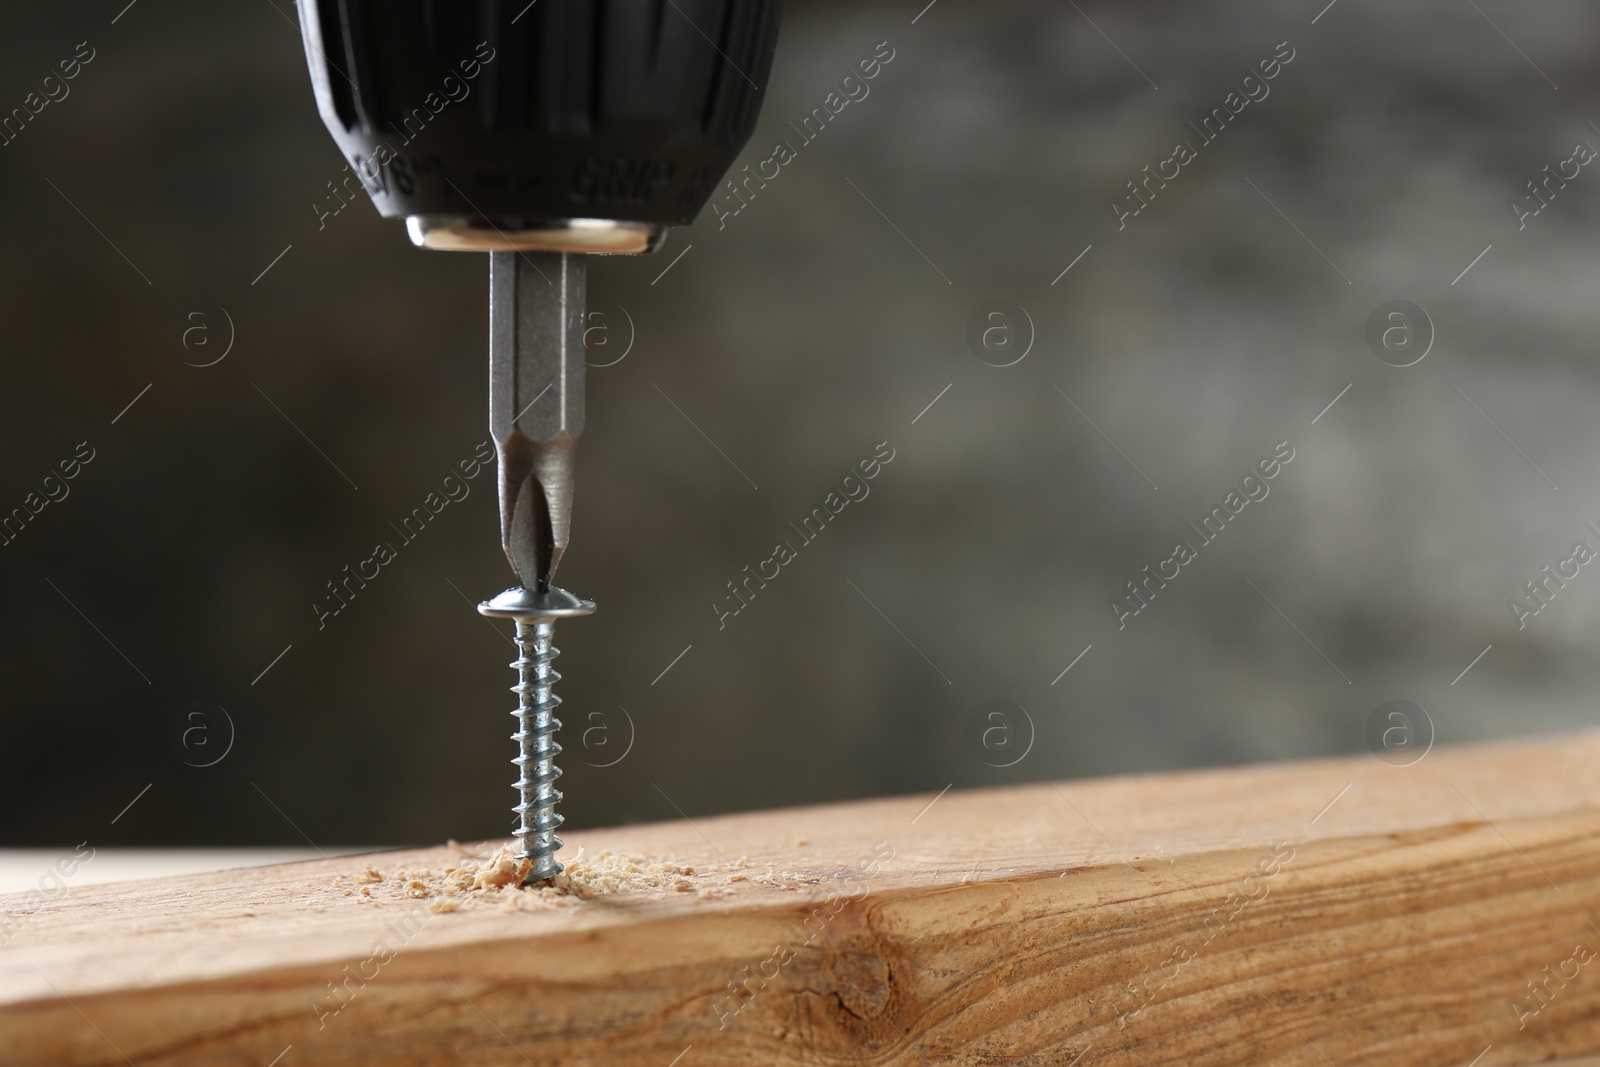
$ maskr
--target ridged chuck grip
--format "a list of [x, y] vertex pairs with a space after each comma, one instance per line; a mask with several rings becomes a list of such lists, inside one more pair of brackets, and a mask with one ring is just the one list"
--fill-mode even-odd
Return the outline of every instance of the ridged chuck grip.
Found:
[[779, 22], [780, 0], [455, 0], [301, 0], [302, 30], [320, 115], [383, 217], [472, 216], [514, 220], [589, 218], [673, 225], [692, 222], [753, 131], [771, 65]]

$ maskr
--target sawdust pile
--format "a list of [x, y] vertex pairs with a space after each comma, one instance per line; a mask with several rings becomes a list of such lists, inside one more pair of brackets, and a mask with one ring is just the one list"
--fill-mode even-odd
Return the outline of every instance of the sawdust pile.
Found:
[[337, 877], [332, 885], [337, 891], [372, 902], [423, 899], [431, 911], [447, 912], [497, 906], [504, 911], [534, 911], [573, 906], [599, 898], [621, 902], [667, 892], [696, 893], [703, 898], [721, 895], [727, 891], [694, 882], [695, 868], [638, 855], [601, 851], [589, 857], [581, 847], [574, 856], [562, 856], [566, 868], [552, 881], [526, 887], [519, 884], [532, 864], [515, 857], [512, 845], [502, 846], [491, 855], [481, 856], [450, 842], [459, 853], [472, 861], [458, 865], [400, 867], [385, 871], [370, 865], [353, 878]]

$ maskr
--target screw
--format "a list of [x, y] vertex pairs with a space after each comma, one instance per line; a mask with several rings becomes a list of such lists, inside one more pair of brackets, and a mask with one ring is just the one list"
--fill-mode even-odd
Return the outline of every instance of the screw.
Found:
[[552, 713], [561, 700], [551, 692], [560, 676], [550, 664], [559, 653], [552, 643], [555, 619], [591, 614], [596, 606], [554, 586], [540, 593], [516, 586], [477, 606], [484, 616], [515, 619], [519, 656], [511, 665], [519, 671], [519, 683], [511, 688], [520, 698], [514, 714], [519, 729], [511, 737], [519, 743], [519, 755], [512, 761], [520, 770], [515, 786], [520, 801], [513, 809], [520, 818], [515, 834], [521, 845], [516, 856], [531, 863], [524, 885], [554, 878], [564, 867], [555, 857], [563, 842], [554, 832], [564, 819], [554, 810], [563, 795], [553, 784], [561, 774], [553, 759], [562, 749], [552, 736], [561, 724]]

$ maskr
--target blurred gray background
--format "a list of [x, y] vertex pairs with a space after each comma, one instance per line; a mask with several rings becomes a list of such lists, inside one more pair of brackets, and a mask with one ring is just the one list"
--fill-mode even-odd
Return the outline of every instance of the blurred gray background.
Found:
[[[574, 538], [559, 577], [601, 610], [559, 630], [567, 825], [586, 826], [914, 791], [1365, 751], [1369, 716], [1391, 698], [1424, 707], [1441, 743], [1584, 728], [1594, 720], [1600, 572], [1586, 566], [1521, 630], [1506, 602], [1600, 523], [1592, 458], [1600, 441], [1598, 174], [1586, 166], [1520, 229], [1507, 203], [1582, 142], [1599, 147], [1595, 8], [1574, 2], [1234, 0], [1224, 3], [795, 3], [789, 4], [761, 124], [742, 160], [754, 164], [882, 41], [895, 58], [738, 216], [675, 232], [660, 255], [594, 263], [590, 296], [609, 311], [605, 368], [592, 369]], [[4, 844], [394, 844], [506, 834], [511, 827], [510, 642], [471, 606], [511, 580], [498, 549], [492, 475], [482, 475], [322, 630], [311, 606], [486, 439], [486, 263], [478, 256], [418, 252], [363, 199], [320, 221], [342, 162], [316, 115], [288, 0], [13, 6], [0, 33], [0, 111], [12, 109], [85, 40], [95, 57], [0, 153], [6, 239], [0, 247], [0, 511], [19, 506], [85, 440], [96, 458], [0, 553]], [[1108, 606], [1282, 440], [1294, 461], [1124, 629]], [[885, 440], [896, 458], [721, 630], [714, 603]], [[1421, 305], [1437, 333], [1425, 359], [1404, 369], [1379, 361], [1364, 337], [1374, 309], [1395, 298]], [[1025, 359], [996, 368], [968, 347], [968, 318], [993, 299], [1023, 307], [1035, 336]], [[1212, 144], [1191, 129], [1283, 42], [1295, 56]], [[1110, 203], [1182, 141], [1199, 155], [1120, 230]], [[978, 746], [990, 701], [1009, 702], [1004, 735]]]

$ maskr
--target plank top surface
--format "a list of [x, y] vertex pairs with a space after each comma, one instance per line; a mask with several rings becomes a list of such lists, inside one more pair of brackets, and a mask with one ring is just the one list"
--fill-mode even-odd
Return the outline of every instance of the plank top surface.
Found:
[[[975, 882], [1016, 881], [1133, 865], [1159, 893], [1166, 867], [1185, 857], [1335, 839], [1371, 838], [1434, 827], [1495, 825], [1600, 806], [1600, 733], [1434, 751], [1412, 767], [1388, 766], [1372, 756], [915, 796], [571, 833], [563, 856], [611, 850], [694, 868], [675, 884], [538, 911], [467, 910], [434, 916], [415, 944], [435, 949], [545, 938], [565, 942], [607, 927], [703, 916], [735, 921], [739, 914], [784, 909], [854, 891], [857, 862], [888, 845], [894, 855], [864, 877], [874, 896], [954, 888]], [[0, 916], [32, 907], [0, 954], [0, 1005], [211, 980], [219, 977], [357, 958], [367, 953], [403, 905], [343, 895], [366, 861], [352, 856], [285, 865], [133, 882], [68, 887], [39, 897], [0, 895]], [[436, 848], [377, 854], [366, 859], [384, 868], [462, 863], [455, 850]], [[593, 968], [616, 968], [616, 961], [594, 957]], [[570, 953], [562, 974], [576, 978]]]

